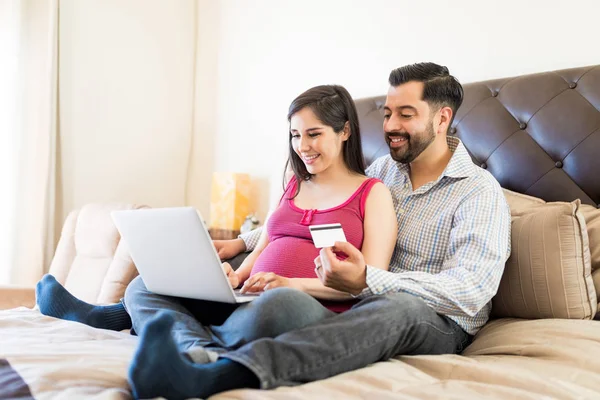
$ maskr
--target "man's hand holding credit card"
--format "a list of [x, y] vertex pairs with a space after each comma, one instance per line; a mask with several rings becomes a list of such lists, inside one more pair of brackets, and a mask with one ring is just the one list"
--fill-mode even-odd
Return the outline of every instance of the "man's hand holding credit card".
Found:
[[[366, 266], [363, 255], [358, 249], [348, 242], [340, 223], [316, 225], [309, 226], [315, 247], [321, 249], [318, 256], [314, 259], [315, 267], [315, 272], [322, 284], [328, 287], [345, 292], [357, 295], [363, 290], [366, 285]], [[334, 244], [338, 242], [337, 246]]]
[[314, 225], [308, 226], [315, 246], [317, 248], [333, 247], [336, 241], [341, 242], [347, 242], [344, 232], [340, 223], [335, 223], [333, 224]]

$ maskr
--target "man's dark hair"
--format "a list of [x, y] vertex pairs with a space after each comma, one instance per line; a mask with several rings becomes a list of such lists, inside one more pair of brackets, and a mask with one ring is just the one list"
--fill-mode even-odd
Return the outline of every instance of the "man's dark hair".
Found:
[[456, 78], [450, 74], [448, 68], [431, 62], [424, 62], [405, 66], [392, 70], [389, 77], [389, 84], [394, 87], [411, 81], [424, 82], [422, 100], [428, 102], [430, 107], [436, 111], [442, 107], [449, 106], [453, 112], [451, 125], [455, 115], [463, 100], [463, 90], [462, 86]]
[[[294, 114], [307, 107], [311, 109], [315, 115], [324, 125], [329, 126], [337, 133], [343, 132], [346, 123], [348, 123], [350, 133], [348, 138], [343, 144], [343, 155], [344, 161], [349, 170], [364, 175], [366, 168], [362, 150], [359, 123], [356, 107], [351, 95], [344, 87], [337, 85], [321, 85], [309, 89], [294, 99], [290, 105], [287, 117], [289, 123]], [[299, 193], [301, 182], [312, 178], [301, 158], [295, 152], [292, 145], [292, 135], [290, 130], [289, 139], [289, 157], [286, 163], [286, 170], [290, 164], [298, 183], [296, 192], [293, 197]]]

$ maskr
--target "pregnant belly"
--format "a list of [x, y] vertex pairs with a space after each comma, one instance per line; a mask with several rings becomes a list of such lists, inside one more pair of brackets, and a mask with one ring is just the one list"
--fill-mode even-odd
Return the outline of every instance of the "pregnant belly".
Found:
[[319, 249], [315, 248], [313, 242], [308, 240], [289, 237], [283, 237], [269, 243], [257, 259], [251, 272], [251, 275], [260, 272], [272, 272], [278, 275], [289, 278], [317, 278], [314, 269], [314, 259], [319, 255]]

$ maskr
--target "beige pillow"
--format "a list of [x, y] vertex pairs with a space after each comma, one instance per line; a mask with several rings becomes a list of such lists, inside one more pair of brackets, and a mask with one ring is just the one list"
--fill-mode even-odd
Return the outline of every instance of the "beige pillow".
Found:
[[[587, 229], [591, 259], [592, 278], [594, 283], [596, 295], [598, 300], [598, 310], [596, 318], [600, 320], [600, 210], [591, 205], [581, 204], [580, 210], [585, 220]], [[512, 191], [507, 189], [503, 189], [504, 194], [511, 209], [513, 216], [517, 215], [530, 208], [537, 207], [553, 203], [547, 203], [542, 199]]]
[[111, 211], [146, 208], [143, 206], [121, 203], [86, 204], [79, 210], [72, 211], [68, 216], [63, 226], [62, 232], [49, 271], [67, 290], [80, 299], [93, 304], [115, 304], [123, 297], [126, 287], [138, 274], [137, 270], [129, 254], [125, 241], [121, 241], [119, 233], [111, 217]]
[[535, 197], [508, 190], [509, 189], [502, 189], [508, 204], [511, 210], [511, 214], [518, 213], [530, 208], [540, 206], [546, 204], [545, 200]]
[[582, 204], [580, 208], [586, 222], [589, 239], [591, 256], [592, 276], [598, 300], [598, 312], [595, 318], [600, 319], [600, 210], [590, 205]]
[[546, 203], [540, 199], [505, 191], [512, 215], [511, 256], [507, 262], [497, 295], [493, 299], [492, 317], [589, 319], [595, 315], [598, 303], [591, 272], [590, 250], [586, 225], [579, 200], [569, 203], [558, 202]]

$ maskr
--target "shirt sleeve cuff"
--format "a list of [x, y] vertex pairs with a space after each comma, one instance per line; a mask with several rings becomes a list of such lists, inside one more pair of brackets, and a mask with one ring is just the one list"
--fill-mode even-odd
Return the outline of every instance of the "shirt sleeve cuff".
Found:
[[385, 293], [383, 285], [378, 285], [377, 282], [381, 282], [384, 274], [387, 272], [369, 265], [366, 265], [366, 281], [367, 287], [359, 294], [353, 297], [360, 299], [366, 298], [373, 295], [379, 295]]
[[243, 234], [238, 235], [238, 238], [242, 239], [244, 242], [246, 247], [246, 251], [249, 252], [253, 250], [256, 247], [257, 241], [255, 238], [257, 232], [251, 231], [250, 232]]

